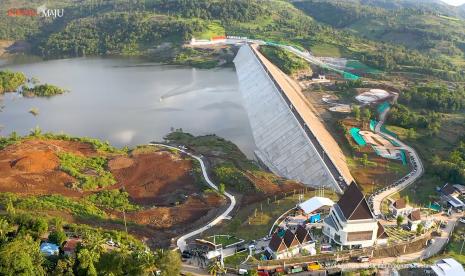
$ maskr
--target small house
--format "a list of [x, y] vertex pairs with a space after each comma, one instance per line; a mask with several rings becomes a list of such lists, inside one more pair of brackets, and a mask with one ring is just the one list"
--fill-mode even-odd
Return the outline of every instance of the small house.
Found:
[[408, 205], [405, 199], [401, 198], [399, 199], [398, 199], [391, 204], [389, 210], [390, 208], [391, 214], [395, 217], [402, 216], [406, 216], [412, 211], [412, 207]]
[[456, 209], [462, 209], [465, 207], [465, 203], [461, 200], [459, 198], [460, 195], [462, 195], [461, 191], [464, 190], [459, 186], [463, 186], [456, 184], [454, 185], [447, 183], [440, 189], [441, 196], [441, 200], [446, 203], [447, 203], [447, 205], [452, 207]]
[[422, 221], [421, 218], [421, 214], [420, 209], [418, 209], [413, 211], [407, 216], [408, 220], [408, 226], [411, 231], [416, 231], [418, 226]]
[[75, 253], [76, 249], [78, 245], [82, 240], [77, 238], [72, 238], [67, 240], [63, 247], [63, 251], [66, 256], [73, 256]]

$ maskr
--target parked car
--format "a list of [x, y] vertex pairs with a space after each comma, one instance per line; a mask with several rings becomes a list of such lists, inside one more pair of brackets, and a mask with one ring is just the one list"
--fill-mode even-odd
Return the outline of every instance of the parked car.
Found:
[[463, 217], [458, 220], [460, 221], [458, 222], [465, 223], [465, 217]]
[[357, 259], [358, 262], [360, 263], [369, 262], [370, 260], [371, 259], [367, 256], [359, 256]]

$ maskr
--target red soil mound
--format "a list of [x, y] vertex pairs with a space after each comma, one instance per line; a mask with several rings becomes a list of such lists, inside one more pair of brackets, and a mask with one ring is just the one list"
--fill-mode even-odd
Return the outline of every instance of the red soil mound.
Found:
[[[119, 185], [124, 185], [125, 190], [128, 192], [132, 200], [136, 203], [144, 205], [170, 205], [181, 200], [183, 195], [191, 195], [189, 194], [200, 192], [199, 188], [194, 182], [193, 176], [191, 175], [192, 165], [189, 160], [180, 159], [176, 159], [175, 155], [168, 152], [156, 152], [154, 153], [144, 153], [131, 156], [132, 165], [125, 167], [130, 162], [120, 159], [109, 163], [110, 169], [117, 180]], [[124, 166], [120, 165], [125, 162]]]
[[64, 172], [59, 171], [59, 159], [56, 154], [61, 151], [72, 152], [79, 155], [94, 155], [96, 152], [91, 145], [78, 142], [55, 140], [25, 140], [19, 144], [11, 145], [0, 151], [0, 192], [12, 192], [30, 195], [39, 195], [56, 193], [71, 197], [81, 197], [82, 195], [79, 191], [68, 189], [66, 185], [76, 180]]
[[162, 229], [170, 228], [176, 225], [185, 225], [188, 223], [192, 223], [204, 216], [214, 207], [219, 207], [225, 200], [215, 195], [210, 195], [206, 197], [191, 197], [184, 203], [175, 207], [157, 207], [133, 213], [129, 213], [127, 216], [130, 220], [140, 224], [148, 224], [157, 228]]
[[36, 173], [53, 170], [58, 167], [59, 163], [59, 159], [53, 152], [49, 151], [34, 151], [36, 152], [31, 152], [27, 155], [16, 160], [10, 163], [12, 168], [22, 171], [26, 173]]

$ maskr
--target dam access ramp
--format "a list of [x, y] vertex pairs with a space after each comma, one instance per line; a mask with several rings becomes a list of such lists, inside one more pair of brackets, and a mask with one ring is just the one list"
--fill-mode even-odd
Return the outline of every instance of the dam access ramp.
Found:
[[255, 154], [272, 172], [283, 177], [296, 180], [313, 187], [326, 187], [341, 193], [353, 180], [347, 165], [345, 157], [337, 143], [313, 111], [311, 105], [302, 93], [300, 88], [297, 84], [263, 56], [258, 50], [258, 44], [243, 44], [234, 60], [238, 78], [240, 90], [244, 100], [244, 105], [248, 115], [257, 149]]

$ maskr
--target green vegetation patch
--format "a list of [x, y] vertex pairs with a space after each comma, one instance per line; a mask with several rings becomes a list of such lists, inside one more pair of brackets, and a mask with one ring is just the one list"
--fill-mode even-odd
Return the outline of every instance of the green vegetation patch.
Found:
[[207, 236], [206, 240], [216, 244], [218, 245], [222, 244], [223, 248], [229, 245], [237, 243], [241, 241], [241, 240], [233, 236], [229, 235], [216, 235], [208, 237]]
[[225, 36], [225, 31], [223, 27], [219, 21], [214, 21], [208, 23], [206, 28], [200, 32], [195, 32], [193, 33], [193, 37], [197, 39], [208, 40], [209, 40], [214, 37], [219, 36]]
[[7, 70], [5, 71], [0, 71], [0, 93], [9, 92], [15, 92], [20, 86], [25, 84], [27, 80], [26, 76], [23, 73], [19, 72], [12, 72]]
[[59, 87], [53, 85], [47, 84], [43, 84], [41, 85], [37, 85], [31, 88], [24, 88], [22, 92], [23, 94], [27, 96], [48, 97], [65, 93], [65, 90]]
[[107, 163], [107, 159], [103, 157], [83, 157], [70, 153], [59, 153], [58, 155], [60, 159], [60, 169], [65, 172], [79, 180], [78, 187], [87, 190], [104, 187], [117, 183], [114, 177], [110, 172], [106, 170]]
[[140, 207], [134, 204], [129, 201], [129, 193], [116, 189], [112, 190], [100, 191], [85, 198], [95, 204], [102, 207], [116, 210], [121, 211], [133, 211], [140, 210]]
[[310, 47], [310, 49], [314, 55], [318, 56], [333, 57], [342, 57], [344, 54], [340, 47], [337, 46], [332, 44], [323, 43], [319, 43], [314, 45]]
[[309, 70], [310, 66], [308, 62], [301, 58], [290, 52], [274, 46], [260, 46], [260, 52], [268, 59], [285, 73], [291, 75], [299, 71], [304, 70]]
[[0, 205], [7, 206], [6, 210], [10, 206], [15, 209], [29, 210], [33, 211], [42, 210], [56, 210], [67, 211], [76, 216], [87, 218], [101, 218], [103, 219], [107, 217], [106, 213], [90, 202], [68, 198], [61, 195], [53, 195], [35, 196], [23, 197], [10, 193], [0, 193]]

